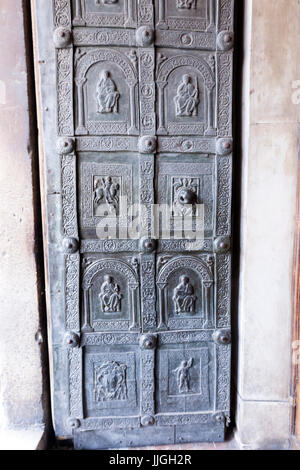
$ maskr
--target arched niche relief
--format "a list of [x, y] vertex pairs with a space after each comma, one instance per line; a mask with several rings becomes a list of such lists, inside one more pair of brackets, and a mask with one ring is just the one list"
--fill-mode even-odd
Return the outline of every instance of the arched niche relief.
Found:
[[99, 49], [84, 53], [78, 59], [76, 64], [75, 79], [76, 86], [77, 120], [76, 134], [79, 135], [125, 134], [138, 135], [137, 120], [137, 74], [130, 61], [124, 54], [117, 51], [105, 49]]
[[199, 258], [188, 256], [179, 256], [167, 261], [160, 270], [158, 276], [157, 281], [159, 304], [159, 329], [177, 328], [209, 327], [213, 325], [214, 313], [213, 290], [214, 279], [213, 274], [213, 258], [209, 256], [207, 262]]
[[83, 308], [82, 331], [87, 332], [97, 329], [126, 330], [138, 330], [140, 325], [139, 314], [139, 280], [133, 268], [126, 262], [114, 259], [104, 259], [92, 263], [84, 272], [82, 284], [83, 294]]
[[[215, 121], [215, 78], [213, 70], [214, 65], [210, 66], [204, 59], [188, 55], [181, 55], [172, 57], [163, 62], [159, 70], [157, 79], [158, 95], [158, 129], [157, 133], [161, 135], [186, 135], [190, 134], [216, 136]], [[190, 98], [188, 101], [180, 95], [185, 93], [184, 87], [189, 87]], [[214, 62], [214, 57], [210, 55], [210, 59]]]

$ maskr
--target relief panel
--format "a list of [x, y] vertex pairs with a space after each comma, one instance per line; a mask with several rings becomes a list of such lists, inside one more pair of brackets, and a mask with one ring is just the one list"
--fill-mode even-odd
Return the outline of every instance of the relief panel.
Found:
[[215, 0], [156, 0], [156, 21], [158, 29], [182, 30], [195, 31], [213, 31], [215, 28]]
[[160, 413], [180, 413], [209, 411], [214, 409], [214, 391], [215, 387], [214, 380], [214, 346], [210, 343], [202, 342], [204, 343], [189, 343], [185, 345], [168, 344], [160, 347], [157, 353], [157, 381], [156, 385], [157, 389], [157, 412]]
[[166, 328], [175, 329], [212, 328], [214, 324], [214, 257], [210, 255], [198, 257], [194, 256], [188, 256], [162, 257], [158, 259], [158, 265], [157, 286], [159, 293], [159, 298], [158, 307], [160, 320], [159, 325], [160, 330]]
[[84, 383], [87, 418], [99, 416], [124, 416], [130, 414], [137, 414], [138, 408], [138, 399], [137, 374], [139, 363], [138, 355], [134, 347], [123, 348], [122, 352], [118, 350], [118, 346], [109, 348], [105, 346], [101, 351], [96, 346], [92, 349], [88, 347], [84, 353]]
[[73, 10], [74, 14], [73, 19], [73, 25], [76, 26], [113, 27], [119, 27], [134, 28], [136, 25], [136, 0], [73, 0]]
[[157, 68], [156, 72], [157, 88], [157, 93], [158, 135], [187, 135], [216, 136], [215, 117], [216, 84], [215, 79], [215, 56], [213, 53], [207, 54], [194, 51], [182, 53], [167, 49], [158, 49], [157, 56]]
[[[125, 209], [123, 209], [125, 202], [123, 198], [127, 197], [127, 204], [130, 205], [138, 200], [138, 157], [133, 154], [122, 153], [110, 154], [100, 154], [80, 153], [79, 176], [79, 186], [80, 190], [79, 211], [79, 216], [81, 233], [84, 238], [96, 238], [102, 235], [106, 237], [105, 228], [107, 224], [115, 224], [117, 228], [110, 227], [110, 237], [116, 238], [120, 235], [121, 238], [126, 238], [127, 232], [125, 226], [123, 235], [121, 234], [126, 221]], [[103, 229], [96, 230], [100, 223]]]
[[82, 287], [82, 331], [87, 332], [91, 331], [120, 330], [138, 330], [140, 326], [139, 295], [139, 280], [137, 272], [137, 263], [130, 258], [126, 258], [122, 259], [110, 257], [98, 257], [84, 257], [83, 264]]
[[[157, 203], [162, 204], [167, 204], [173, 208], [172, 214], [173, 218], [180, 217], [183, 215], [199, 215], [200, 208], [197, 209], [197, 205], [204, 204], [204, 233], [205, 239], [213, 236], [215, 214], [215, 198], [214, 194], [215, 172], [215, 168], [214, 157], [202, 155], [169, 155], [159, 154], [157, 164], [157, 178], [156, 182], [157, 196]], [[176, 238], [184, 238], [179, 234], [185, 235], [181, 232], [176, 234]], [[174, 232], [171, 230], [171, 238], [174, 238]], [[172, 230], [172, 218], [171, 220], [171, 228]]]
[[93, 48], [83, 48], [75, 50], [76, 116], [76, 135], [126, 134], [137, 135], [138, 131], [138, 106], [137, 67], [134, 60], [135, 51], [123, 48], [121, 53], [118, 49]]

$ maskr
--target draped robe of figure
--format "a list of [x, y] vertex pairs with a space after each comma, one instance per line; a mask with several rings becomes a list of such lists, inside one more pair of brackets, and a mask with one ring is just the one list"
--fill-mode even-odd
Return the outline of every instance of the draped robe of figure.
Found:
[[117, 112], [117, 108], [118, 100], [120, 96], [119, 92], [117, 90], [115, 82], [110, 78], [108, 72], [103, 72], [100, 76], [100, 80], [97, 86], [97, 90], [98, 110], [99, 113], [108, 113]]
[[189, 278], [182, 276], [180, 279], [180, 283], [174, 290], [174, 294], [173, 299], [175, 306], [175, 311], [178, 315], [178, 313], [185, 313], [194, 312], [195, 308], [195, 303], [196, 297], [194, 294], [194, 289], [192, 285], [189, 281]]
[[120, 294], [120, 290], [118, 284], [114, 283], [112, 278], [109, 276], [104, 276], [104, 282], [101, 287], [101, 292], [100, 290], [99, 298], [101, 303], [101, 307], [103, 312], [121, 312], [121, 302], [122, 294]]
[[199, 93], [197, 89], [191, 81], [191, 77], [184, 74], [182, 83], [179, 86], [177, 90], [177, 94], [174, 99], [176, 108], [176, 116], [195, 116], [197, 113], [197, 106], [199, 103], [198, 97]]

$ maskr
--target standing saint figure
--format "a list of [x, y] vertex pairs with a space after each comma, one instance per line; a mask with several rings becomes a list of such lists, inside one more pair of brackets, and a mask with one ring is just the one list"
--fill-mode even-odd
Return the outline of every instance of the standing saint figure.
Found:
[[97, 86], [98, 113], [107, 113], [118, 112], [118, 102], [120, 95], [118, 91], [115, 83], [109, 76], [109, 71], [102, 71], [99, 76], [100, 80]]
[[123, 296], [120, 293], [120, 288], [118, 284], [114, 282], [113, 278], [111, 276], [105, 275], [103, 285], [102, 283], [101, 290], [99, 296], [102, 312], [121, 312], [121, 300]]
[[185, 276], [181, 276], [180, 281], [178, 285], [174, 290], [173, 300], [175, 307], [175, 314], [186, 313], [195, 313], [195, 302], [197, 298], [194, 294], [194, 288], [190, 282], [189, 278]]
[[199, 92], [196, 86], [192, 82], [192, 78], [188, 75], [184, 75], [182, 81], [179, 86], [177, 90], [177, 94], [174, 99], [176, 110], [176, 116], [197, 116], [197, 106], [199, 103]]
[[179, 367], [174, 370], [173, 372], [175, 372], [177, 377], [177, 384], [179, 389], [179, 393], [188, 393], [190, 390], [190, 370], [193, 364], [193, 358], [191, 358], [187, 361], [182, 361]]

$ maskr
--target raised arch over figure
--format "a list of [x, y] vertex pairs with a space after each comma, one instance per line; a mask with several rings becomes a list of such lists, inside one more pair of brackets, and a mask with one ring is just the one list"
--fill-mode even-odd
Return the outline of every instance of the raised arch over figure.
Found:
[[[207, 103], [206, 123], [207, 127], [205, 131], [205, 135], [215, 135], [214, 120], [214, 105], [213, 94], [215, 87], [215, 75], [209, 64], [202, 58], [189, 55], [178, 55], [170, 58], [163, 62], [159, 70], [157, 79], [158, 93], [158, 101], [159, 111], [158, 115], [159, 121], [159, 125], [158, 134], [167, 134], [165, 110], [167, 108], [166, 97], [164, 91], [168, 84], [169, 76], [177, 69], [182, 68], [183, 72], [183, 76], [189, 77], [189, 81], [191, 81], [190, 75], [185, 74], [186, 67], [193, 69], [196, 75], [199, 74], [202, 79], [206, 95]], [[185, 113], [189, 117], [196, 116], [195, 107], [198, 103], [198, 91], [191, 96], [192, 108]], [[181, 103], [175, 102], [177, 110], [176, 115], [184, 115], [183, 113], [179, 112]], [[192, 83], [190, 83], [191, 88]]]
[[[125, 130], [129, 134], [138, 134], [136, 122], [136, 87], [138, 82], [137, 77], [137, 72], [126, 55], [118, 51], [107, 49], [96, 49], [88, 52], [78, 58], [75, 68], [75, 81], [77, 88], [77, 123], [76, 134], [80, 135], [84, 135], [88, 134], [88, 127], [86, 122], [84, 101], [85, 99], [84, 86], [87, 81], [88, 72], [92, 66], [100, 63], [104, 71], [109, 77], [110, 71], [110, 66], [114, 65], [118, 67], [129, 89], [129, 102], [130, 128], [126, 122], [121, 121], [119, 122], [115, 121], [107, 122], [105, 130], [111, 134], [120, 133], [120, 125], [127, 128]], [[120, 96], [116, 89], [114, 91], [114, 99], [110, 101], [111, 107], [115, 107]], [[113, 95], [111, 91], [111, 98]], [[98, 132], [101, 134], [104, 132]]]

